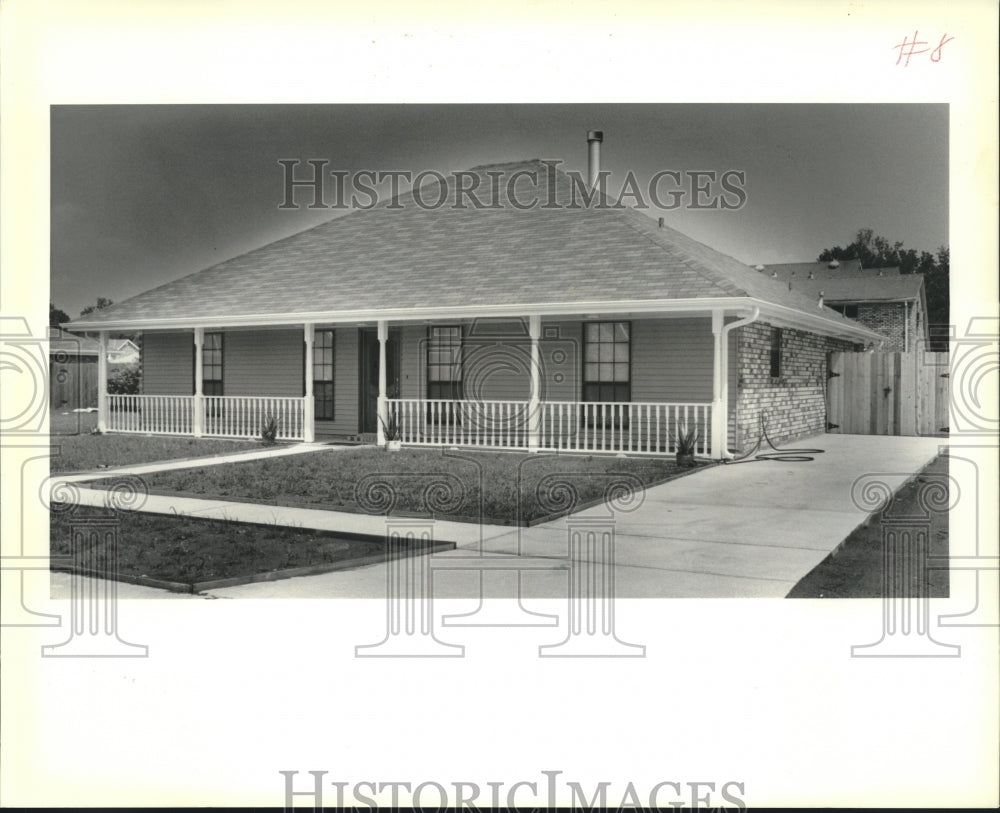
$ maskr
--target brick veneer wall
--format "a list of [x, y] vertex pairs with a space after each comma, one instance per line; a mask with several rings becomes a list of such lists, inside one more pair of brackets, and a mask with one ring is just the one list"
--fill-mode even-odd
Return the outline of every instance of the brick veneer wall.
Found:
[[770, 374], [771, 324], [758, 322], [738, 329], [738, 392], [736, 408], [737, 433], [734, 441], [739, 449], [747, 450], [756, 443], [760, 429], [760, 415], [764, 411], [768, 435], [775, 443], [826, 432], [826, 410], [827, 354], [832, 351], [852, 351], [860, 347], [849, 342], [791, 329], [782, 329], [781, 378], [773, 379]]
[[[858, 304], [858, 314], [856, 321], [886, 337], [883, 349], [887, 351], [905, 351], [906, 330], [905, 321], [906, 317], [905, 312], [906, 307], [904, 303], [872, 303], [872, 304]], [[909, 331], [914, 329], [912, 316]]]

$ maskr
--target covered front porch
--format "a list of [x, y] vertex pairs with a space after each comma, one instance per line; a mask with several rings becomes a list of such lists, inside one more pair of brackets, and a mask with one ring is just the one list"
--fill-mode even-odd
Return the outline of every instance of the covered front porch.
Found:
[[[758, 316], [754, 309], [698, 308], [667, 312], [606, 312], [480, 318], [466, 315], [437, 319], [379, 319], [350, 322], [307, 321], [296, 325], [224, 325], [143, 332], [143, 394], [107, 394], [107, 364], [100, 364], [98, 425], [101, 431], [225, 438], [256, 438], [272, 418], [278, 440], [311, 442], [348, 436], [374, 440], [381, 447], [395, 440], [404, 445], [596, 453], [673, 454], [678, 436], [693, 432], [696, 455], [718, 459], [727, 455], [736, 372], [729, 339], [732, 329]], [[109, 341], [106, 330], [99, 335], [103, 346]]]

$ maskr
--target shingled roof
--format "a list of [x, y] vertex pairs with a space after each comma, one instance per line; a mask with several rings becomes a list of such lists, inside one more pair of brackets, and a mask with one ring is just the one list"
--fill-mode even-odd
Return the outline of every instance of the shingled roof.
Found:
[[244, 317], [287, 317], [291, 323], [297, 314], [337, 314], [415, 311], [446, 307], [485, 308], [499, 304], [528, 307], [554, 303], [646, 302], [745, 299], [748, 305], [763, 302], [803, 314], [836, 332], [869, 332], [832, 310], [819, 308], [815, 298], [795, 290], [630, 208], [614, 208], [606, 198], [601, 206], [571, 206], [575, 194], [570, 177], [538, 160], [478, 167], [468, 171], [480, 179], [479, 197], [490, 204], [491, 173], [501, 172], [520, 202], [536, 204], [523, 210], [503, 202], [502, 206], [456, 208], [454, 185], [421, 187], [421, 200], [444, 204], [434, 209], [416, 205], [412, 192], [373, 208], [347, 214], [151, 290], [73, 323], [74, 329], [97, 329], [106, 326], [154, 327], [170, 320], [204, 322], [222, 314]]

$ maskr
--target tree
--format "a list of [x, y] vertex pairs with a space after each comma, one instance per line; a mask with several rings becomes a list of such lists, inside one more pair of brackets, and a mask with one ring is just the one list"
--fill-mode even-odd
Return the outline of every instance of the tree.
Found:
[[57, 326], [65, 323], [71, 321], [71, 317], [63, 311], [50, 302], [49, 325], [52, 326]]
[[102, 310], [114, 304], [112, 300], [104, 297], [98, 297], [95, 305], [90, 305], [81, 310], [80, 317], [85, 316], [98, 310]]
[[945, 246], [939, 247], [935, 255], [925, 251], [918, 252], [914, 249], [905, 249], [902, 242], [894, 242], [875, 234], [872, 228], [860, 228], [856, 234], [854, 241], [846, 247], [839, 246], [823, 250], [818, 257], [818, 261], [827, 262], [833, 260], [860, 260], [863, 268], [882, 268], [899, 267], [901, 274], [923, 273], [927, 306], [927, 322], [931, 338], [929, 350], [947, 351], [947, 335], [950, 322], [949, 283], [950, 249]]

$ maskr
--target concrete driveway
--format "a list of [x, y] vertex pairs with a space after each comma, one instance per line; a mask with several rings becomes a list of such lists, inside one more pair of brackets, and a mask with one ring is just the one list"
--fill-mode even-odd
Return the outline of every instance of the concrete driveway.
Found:
[[[568, 537], [572, 528], [613, 526], [615, 595], [619, 597], [781, 598], [869, 516], [852, 501], [852, 486], [860, 476], [878, 473], [896, 489], [933, 459], [947, 442], [940, 438], [823, 435], [789, 445], [825, 449], [810, 462], [762, 461], [718, 466], [647, 490], [640, 506], [631, 512], [613, 514], [603, 505], [540, 526], [506, 531], [492, 527], [479, 539], [460, 539], [458, 549], [433, 556], [435, 598], [479, 597], [482, 577], [486, 596], [534, 598], [560, 598], [568, 595]], [[387, 566], [380, 564], [342, 572], [213, 590], [216, 597], [280, 598], [384, 597]], [[491, 570], [480, 577], [478, 555], [492, 560], [518, 554], [543, 568], [521, 571]], [[463, 559], [445, 568], [442, 559]]]

